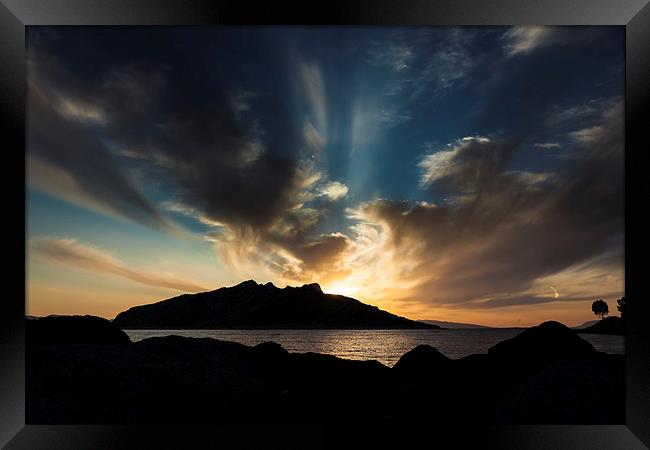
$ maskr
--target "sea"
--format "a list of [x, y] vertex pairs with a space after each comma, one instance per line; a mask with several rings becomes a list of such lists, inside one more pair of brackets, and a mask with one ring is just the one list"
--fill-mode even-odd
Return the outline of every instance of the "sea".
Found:
[[[483, 328], [476, 329], [400, 330], [208, 330], [125, 330], [133, 342], [148, 338], [172, 335], [199, 338], [212, 338], [220, 340], [236, 342], [251, 346], [270, 341], [278, 343], [289, 352], [300, 353], [313, 352], [333, 355], [342, 358], [356, 360], [376, 360], [391, 368], [403, 354], [422, 344], [433, 346], [449, 358], [456, 359], [472, 354], [486, 353], [489, 348], [499, 342], [513, 337], [522, 332], [524, 328]], [[624, 354], [624, 337], [611, 335], [578, 334], [584, 339], [590, 342], [599, 351], [615, 354]]]

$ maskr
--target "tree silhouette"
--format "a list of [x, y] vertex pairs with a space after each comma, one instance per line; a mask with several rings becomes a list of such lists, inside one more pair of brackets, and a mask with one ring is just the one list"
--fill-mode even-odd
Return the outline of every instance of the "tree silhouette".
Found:
[[609, 310], [608, 305], [604, 300], [600, 299], [598, 299], [592, 303], [592, 311], [595, 315], [600, 317], [602, 321], [605, 316], [609, 314]]
[[617, 300], [617, 309], [620, 313], [621, 319], [625, 319], [626, 299], [624, 295], [623, 297]]

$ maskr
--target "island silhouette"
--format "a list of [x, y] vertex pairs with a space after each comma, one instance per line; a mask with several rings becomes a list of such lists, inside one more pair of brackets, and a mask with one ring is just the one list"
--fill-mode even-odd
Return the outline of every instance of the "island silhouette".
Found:
[[231, 287], [223, 287], [213, 291], [191, 294], [185, 294], [151, 304], [133, 307], [117, 315], [112, 323], [123, 329], [438, 329], [438, 325], [416, 321], [401, 317], [346, 296], [323, 293], [321, 287], [316, 283], [295, 287], [278, 288], [271, 283], [259, 284], [253, 280], [248, 280]]

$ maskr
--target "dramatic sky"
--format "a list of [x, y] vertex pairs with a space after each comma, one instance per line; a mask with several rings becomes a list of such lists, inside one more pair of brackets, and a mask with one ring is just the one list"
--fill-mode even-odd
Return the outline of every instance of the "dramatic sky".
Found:
[[605, 298], [612, 311], [623, 292], [623, 129], [624, 29], [619, 27], [302, 28], [28, 27], [27, 207], [28, 241], [27, 314], [94, 314], [111, 318], [127, 307], [253, 279], [282, 286], [318, 282], [326, 292], [348, 295], [409, 318], [474, 322], [499, 326], [527, 326], [551, 319], [574, 325], [593, 318], [589, 305], [597, 298]]

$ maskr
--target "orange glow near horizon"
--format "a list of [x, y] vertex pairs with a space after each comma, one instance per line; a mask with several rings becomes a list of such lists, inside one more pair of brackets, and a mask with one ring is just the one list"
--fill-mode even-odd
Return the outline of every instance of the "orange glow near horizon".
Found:
[[[524, 294], [540, 300], [536, 303], [486, 308], [477, 307], [476, 301], [456, 304], [438, 304], [435, 295], [426, 295], [427, 291], [436, 292], [435, 288], [424, 289], [421, 284], [422, 277], [401, 278], [411, 263], [406, 257], [382, 252], [382, 246], [374, 242], [346, 256], [349, 267], [357, 269], [321, 279], [317, 276], [297, 282], [285, 279], [280, 276], [270, 277], [261, 270], [238, 276], [226, 266], [220, 269], [221, 277], [214, 282], [204, 262], [184, 260], [181, 266], [170, 259], [161, 262], [159, 267], [125, 262], [91, 247], [63, 241], [54, 249], [59, 250], [66, 245], [65, 252], [60, 252], [57, 259], [48, 258], [35, 252], [28, 260], [26, 315], [43, 316], [51, 314], [68, 315], [96, 315], [111, 319], [121, 312], [134, 306], [156, 302], [182, 294], [185, 286], [201, 285], [210, 290], [234, 285], [251, 278], [261, 284], [271, 281], [278, 287], [293, 286], [315, 282], [320, 284], [323, 292], [351, 297], [389, 312], [415, 320], [436, 320], [467, 323], [498, 327], [529, 327], [552, 319], [572, 327], [594, 319], [591, 309], [591, 301], [602, 297], [608, 302], [611, 315], [616, 314], [616, 300], [624, 295], [624, 273], [622, 268], [582, 266], [566, 270], [536, 281]], [[172, 287], [166, 280], [180, 280]], [[69, 263], [64, 257], [73, 259], [74, 264]], [[166, 282], [162, 285], [157, 285], [160, 279]]]
[[[325, 293], [347, 296], [380, 308], [389, 312], [415, 320], [436, 320], [476, 324], [497, 327], [524, 327], [533, 326], [545, 321], [552, 320], [561, 322], [568, 326], [576, 326], [594, 318], [591, 308], [592, 300], [576, 301], [562, 301], [561, 298], [541, 305], [524, 305], [473, 311], [458, 308], [432, 307], [413, 302], [402, 302], [384, 298], [374, 299], [363, 294], [362, 289], [352, 284], [334, 281], [321, 287]], [[122, 311], [134, 306], [156, 302], [179, 295], [180, 292], [168, 289], [140, 286], [130, 281], [110, 283], [109, 279], [97, 284], [102, 289], [94, 289], [90, 286], [59, 284], [48, 286], [36, 283], [28, 283], [26, 306], [26, 315], [45, 316], [50, 314], [67, 315], [95, 315], [111, 319]], [[603, 297], [610, 307], [610, 315], [616, 315], [616, 301], [620, 296]]]

